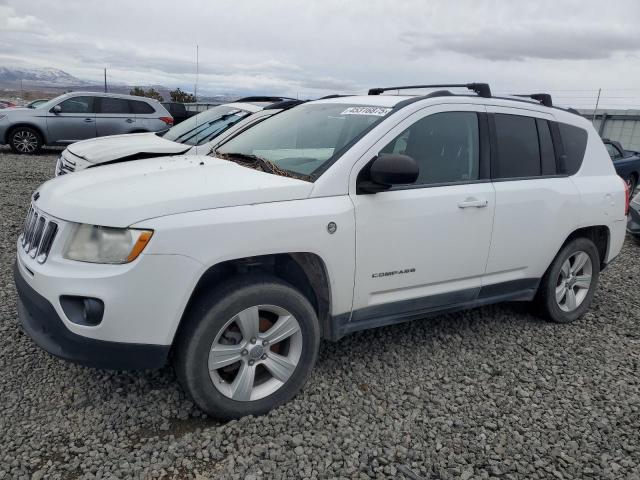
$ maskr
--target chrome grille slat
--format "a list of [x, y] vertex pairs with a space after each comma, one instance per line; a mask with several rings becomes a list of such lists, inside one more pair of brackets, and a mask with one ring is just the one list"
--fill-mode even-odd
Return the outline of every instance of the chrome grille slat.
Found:
[[29, 256], [36, 258], [39, 263], [45, 263], [58, 230], [58, 226], [56, 222], [50, 220], [45, 216], [39, 213], [32, 205], [29, 209], [25, 220], [21, 242], [22, 246]]
[[34, 232], [33, 238], [31, 242], [31, 247], [29, 251], [29, 255], [33, 258], [35, 258], [38, 249], [43, 235], [46, 222], [45, 218], [42, 216], [40, 216], [36, 225]]

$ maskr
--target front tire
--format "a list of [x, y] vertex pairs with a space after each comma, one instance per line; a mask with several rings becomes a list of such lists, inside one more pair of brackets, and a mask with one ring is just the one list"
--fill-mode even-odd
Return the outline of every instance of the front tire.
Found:
[[177, 340], [175, 366], [178, 379], [184, 389], [201, 409], [211, 416], [225, 420], [233, 419], [248, 415], [261, 415], [289, 401], [304, 385], [316, 361], [320, 337], [318, 320], [314, 309], [305, 296], [291, 286], [274, 277], [264, 276], [241, 277], [228, 283], [214, 294], [200, 297], [190, 310]]
[[595, 294], [598, 282], [600, 270], [600, 259], [598, 251], [593, 242], [586, 238], [577, 238], [566, 244], [560, 251], [543, 277], [538, 293], [538, 302], [544, 314], [551, 320], [558, 323], [569, 323], [579, 318], [588, 310]]
[[9, 136], [9, 145], [14, 153], [23, 154], [35, 154], [39, 152], [43, 143], [42, 137], [38, 131], [30, 127], [18, 127], [10, 131]]

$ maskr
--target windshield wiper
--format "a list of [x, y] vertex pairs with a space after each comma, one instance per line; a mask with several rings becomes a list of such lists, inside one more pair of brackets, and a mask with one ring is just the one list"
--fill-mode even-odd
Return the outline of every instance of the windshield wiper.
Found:
[[309, 181], [309, 177], [305, 175], [289, 171], [281, 168], [271, 161], [255, 155], [238, 152], [232, 152], [226, 153], [218, 152], [217, 149], [211, 152], [216, 157], [234, 162], [250, 168], [258, 169], [264, 172], [286, 177], [299, 179]]

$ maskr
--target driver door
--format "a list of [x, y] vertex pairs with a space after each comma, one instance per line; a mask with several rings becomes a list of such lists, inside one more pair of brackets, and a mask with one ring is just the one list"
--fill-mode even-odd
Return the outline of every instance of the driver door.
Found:
[[[356, 273], [352, 322], [373, 322], [372, 326], [389, 323], [433, 310], [474, 300], [478, 295], [487, 261], [491, 239], [495, 200], [494, 188], [489, 178], [489, 158], [485, 108], [478, 105], [430, 106], [413, 114], [392, 129], [359, 160], [351, 174], [350, 195], [355, 206], [356, 232]], [[413, 185], [395, 186], [389, 190], [373, 194], [361, 194], [356, 192], [356, 176], [378, 153], [399, 153], [411, 156], [417, 161], [420, 170], [418, 180]]]
[[49, 110], [46, 121], [49, 139], [50, 142], [69, 143], [90, 138], [96, 137], [96, 126], [94, 106], [94, 97], [88, 96], [77, 96], [68, 98], [57, 105], [61, 109], [59, 113], [54, 112], [54, 107]]

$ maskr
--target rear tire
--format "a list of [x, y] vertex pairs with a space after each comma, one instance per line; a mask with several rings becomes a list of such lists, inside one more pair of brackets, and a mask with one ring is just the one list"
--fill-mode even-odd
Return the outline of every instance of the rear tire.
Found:
[[24, 126], [26, 127], [19, 127], [12, 129], [9, 133], [9, 145], [14, 153], [23, 154], [35, 154], [39, 152], [42, 146], [43, 142], [42, 136], [36, 129]]
[[581, 317], [588, 309], [593, 299], [598, 282], [600, 270], [600, 260], [598, 250], [592, 241], [586, 238], [578, 238], [569, 242], [561, 249], [543, 277], [539, 287], [537, 301], [544, 315], [552, 321], [559, 323], [569, 323]]
[[291, 286], [274, 277], [253, 275], [236, 278], [212, 294], [201, 296], [190, 309], [177, 339], [174, 365], [178, 380], [197, 405], [210, 416], [225, 420], [233, 419], [248, 415], [261, 415], [285, 403], [295, 396], [305, 383], [316, 361], [320, 336], [318, 320], [314, 309], [305, 296]]

